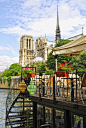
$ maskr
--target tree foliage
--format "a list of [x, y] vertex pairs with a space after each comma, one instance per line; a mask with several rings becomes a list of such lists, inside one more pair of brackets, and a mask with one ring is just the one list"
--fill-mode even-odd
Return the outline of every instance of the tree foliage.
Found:
[[59, 47], [72, 41], [74, 40], [72, 40], [61, 39], [57, 42], [59, 43], [56, 43], [55, 47]]
[[34, 62], [32, 66], [35, 67], [36, 67], [36, 71], [46, 71], [46, 63], [42, 61], [43, 62], [37, 61], [39, 62]]
[[46, 63], [42, 61], [42, 63], [38, 69], [38, 71], [46, 71]]
[[0, 82], [2, 82], [2, 77], [4, 81], [5, 84], [5, 77], [9, 77], [7, 78], [8, 82], [8, 86], [10, 86], [11, 76], [17, 76], [21, 75], [21, 67], [23, 66], [19, 65], [21, 64], [16, 63], [12, 64], [9, 68], [10, 69], [5, 69], [5, 71], [1, 74], [0, 78]]
[[18, 73], [21, 72], [21, 67], [23, 66], [19, 65], [21, 64], [16, 63], [12, 64], [9, 68], [9, 71], [8, 71], [11, 77], [12, 76], [18, 76]]
[[48, 68], [49, 69], [55, 70], [55, 58], [53, 54], [53, 50], [49, 53], [46, 63], [46, 65]]
[[27, 64], [26, 67], [29, 67], [29, 64]]
[[[49, 70], [50, 69], [55, 70], [55, 64], [56, 66], [55, 58], [53, 54], [53, 49], [49, 54], [47, 59], [46, 64]], [[55, 46], [55, 47], [59, 47], [63, 45], [72, 41], [73, 40], [70, 40], [60, 39], [56, 45]], [[58, 62], [62, 63], [66, 61], [68, 62], [70, 58], [71, 57], [65, 57], [61, 55], [58, 55]]]

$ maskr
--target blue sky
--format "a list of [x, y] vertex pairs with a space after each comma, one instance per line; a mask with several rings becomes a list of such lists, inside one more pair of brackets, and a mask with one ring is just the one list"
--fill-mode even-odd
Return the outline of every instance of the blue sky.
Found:
[[28, 35], [32, 35], [34, 39], [34, 43], [35, 45], [35, 40], [42, 35], [42, 37], [44, 37], [46, 32], [46, 35], [49, 41], [55, 41], [56, 20], [57, 12], [57, 4], [58, 2], [59, 16], [59, 21], [61, 33], [61, 38], [65, 38], [65, 39], [76, 35], [82, 33], [82, 26], [84, 29], [84, 36], [86, 33], [86, 1], [84, 0], [39, 0], [0, 0], [0, 71], [2, 71], [10, 66], [10, 64], [14, 63], [19, 62], [19, 58], [20, 40], [21, 36], [26, 34]]

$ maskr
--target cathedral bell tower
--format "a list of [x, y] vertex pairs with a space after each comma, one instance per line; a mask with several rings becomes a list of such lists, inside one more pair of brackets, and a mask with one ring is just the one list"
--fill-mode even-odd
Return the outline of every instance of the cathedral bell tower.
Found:
[[57, 8], [57, 20], [56, 31], [56, 35], [55, 40], [57, 44], [58, 42], [58, 40], [61, 39], [60, 30], [59, 23], [58, 10], [58, 5]]
[[35, 56], [33, 55], [35, 54], [34, 51], [34, 41], [32, 36], [27, 35], [23, 35], [20, 40], [20, 44], [19, 57], [19, 64], [21, 64], [24, 68], [28, 63], [29, 65], [30, 67]]

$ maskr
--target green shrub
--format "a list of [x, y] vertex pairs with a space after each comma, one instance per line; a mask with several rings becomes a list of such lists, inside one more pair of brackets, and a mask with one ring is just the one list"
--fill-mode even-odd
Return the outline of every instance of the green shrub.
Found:
[[5, 77], [3, 77], [3, 81], [5, 85]]
[[11, 80], [11, 76], [8, 76], [7, 81], [8, 81], [8, 85], [10, 88]]
[[47, 75], [50, 75], [55, 73], [56, 72], [52, 70], [48, 70], [44, 73]]
[[0, 81], [2, 85], [2, 77], [0, 77]]

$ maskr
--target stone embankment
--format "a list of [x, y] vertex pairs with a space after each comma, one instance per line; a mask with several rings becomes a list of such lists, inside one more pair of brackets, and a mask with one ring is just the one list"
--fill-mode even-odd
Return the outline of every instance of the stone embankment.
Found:
[[10, 89], [17, 79], [21, 77], [19, 76], [15, 76], [11, 77], [11, 83], [9, 88], [7, 78], [6, 76], [5, 80], [5, 84], [3, 81], [3, 77], [2, 79], [2, 83], [0, 83], [0, 89]]

